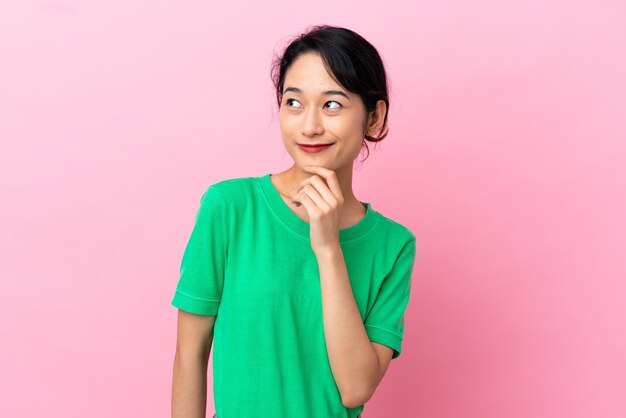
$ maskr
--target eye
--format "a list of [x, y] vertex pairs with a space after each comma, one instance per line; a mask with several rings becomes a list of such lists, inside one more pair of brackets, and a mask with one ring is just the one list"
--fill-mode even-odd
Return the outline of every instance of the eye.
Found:
[[286, 100], [286, 104], [291, 107], [290, 103], [293, 101], [294, 102], [299, 103], [298, 101], [292, 98], [290, 98]]
[[337, 105], [336, 107], [331, 107], [331, 109], [337, 109], [343, 106], [339, 103], [335, 101], [329, 101], [327, 102], [326, 103], [326, 104], [333, 103]]

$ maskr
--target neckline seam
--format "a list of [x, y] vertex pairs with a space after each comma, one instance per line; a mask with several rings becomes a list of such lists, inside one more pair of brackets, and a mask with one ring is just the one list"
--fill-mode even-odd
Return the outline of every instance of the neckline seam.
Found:
[[348, 238], [339, 242], [343, 243], [341, 244], [360, 240], [360, 239], [364, 238], [371, 233], [380, 220], [380, 217], [375, 217], [377, 218], [372, 221], [373, 222], [368, 230], [364, 231], [363, 232], [362, 234], [355, 237]]
[[256, 179], [261, 189], [261, 193], [265, 202], [269, 208], [274, 217], [278, 220], [278, 222], [282, 225], [289, 231], [298, 237], [306, 241], [310, 241], [310, 237], [306, 237], [298, 231], [295, 230], [284, 221], [281, 217], [276, 211], [275, 207], [270, 202], [268, 197], [265, 192], [264, 186], [261, 178], [257, 177]]
[[[271, 182], [270, 172], [264, 175], [255, 177], [256, 181], [260, 188], [265, 202], [269, 207], [272, 213], [284, 227], [299, 237], [310, 243], [310, 236], [308, 231], [304, 231], [305, 228], [309, 228], [310, 224], [300, 218], [290, 209], [286, 205], [275, 186]], [[374, 210], [369, 202], [360, 202], [366, 205], [366, 215], [356, 224], [344, 229], [339, 230], [339, 243], [346, 243], [356, 241], [370, 234], [381, 218], [376, 210]], [[284, 219], [280, 216], [282, 211], [289, 220]]]

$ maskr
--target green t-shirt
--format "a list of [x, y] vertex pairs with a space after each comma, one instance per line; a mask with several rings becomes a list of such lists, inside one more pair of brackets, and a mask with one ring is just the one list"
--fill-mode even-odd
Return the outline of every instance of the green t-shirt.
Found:
[[[210, 185], [202, 196], [192, 232], [182, 258], [179, 279], [171, 305], [192, 313], [216, 316], [212, 351], [215, 410], [218, 418], [270, 417], [275, 418], [356, 418], [365, 407], [345, 408], [331, 370], [324, 335], [321, 290], [317, 260], [310, 244], [310, 226], [289, 208], [272, 183], [269, 173], [258, 177], [231, 178]], [[354, 296], [369, 339], [393, 348], [393, 358], [400, 356], [404, 325], [404, 312], [409, 300], [415, 252], [415, 236], [409, 229], [374, 210], [368, 202], [361, 202], [366, 208], [366, 215], [357, 224], [339, 231], [339, 238]]]

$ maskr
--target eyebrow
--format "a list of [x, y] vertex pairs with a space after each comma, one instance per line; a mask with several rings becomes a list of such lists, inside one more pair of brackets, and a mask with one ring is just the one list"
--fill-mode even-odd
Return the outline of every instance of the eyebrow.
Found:
[[[337, 90], [328, 90], [321, 93], [325, 96], [332, 95], [339, 95], [344, 97], [349, 100], [351, 100], [343, 91]], [[301, 89], [294, 87], [291, 86], [286, 88], [283, 92], [283, 94], [288, 92], [291, 91], [298, 93], [303, 93]]]

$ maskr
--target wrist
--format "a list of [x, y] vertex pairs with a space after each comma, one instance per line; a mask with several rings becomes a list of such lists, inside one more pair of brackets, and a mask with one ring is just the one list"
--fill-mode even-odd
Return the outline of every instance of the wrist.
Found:
[[340, 245], [338, 241], [337, 242], [314, 251], [315, 254], [318, 259], [323, 258], [331, 259], [338, 256], [342, 256], [342, 250]]

